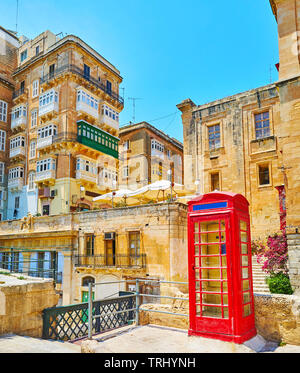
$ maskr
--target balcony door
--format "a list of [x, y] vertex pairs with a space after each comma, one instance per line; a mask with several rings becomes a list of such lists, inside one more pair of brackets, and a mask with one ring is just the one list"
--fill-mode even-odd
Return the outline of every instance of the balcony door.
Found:
[[106, 239], [105, 242], [105, 247], [106, 265], [109, 266], [115, 266], [116, 263], [115, 258], [115, 238], [111, 238], [113, 239]]

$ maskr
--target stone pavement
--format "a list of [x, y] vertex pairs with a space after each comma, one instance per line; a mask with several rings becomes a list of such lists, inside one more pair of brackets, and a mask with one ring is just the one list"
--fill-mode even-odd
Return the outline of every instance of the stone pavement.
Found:
[[[92, 352], [97, 353], [115, 354], [128, 353], [144, 353], [148, 354], [157, 353], [177, 353], [181, 354], [206, 353], [257, 353], [261, 341], [257, 338], [250, 340], [253, 342], [241, 345], [217, 340], [193, 336], [188, 336], [186, 330], [172, 328], [154, 325], [147, 325], [143, 326], [128, 326], [95, 336], [93, 335]], [[85, 340], [80, 340], [72, 343], [46, 340], [22, 336], [11, 335], [0, 336], [0, 353], [81, 353], [81, 344], [90, 343]], [[267, 344], [264, 353], [300, 353], [300, 346], [288, 345], [279, 347], [271, 343]]]
[[262, 337], [258, 336], [253, 338], [250, 343], [242, 344], [238, 344], [211, 339], [193, 336], [188, 336], [187, 331], [185, 330], [153, 325], [146, 325], [144, 326], [137, 326], [122, 328], [104, 335], [93, 336], [93, 339], [98, 341], [98, 344], [92, 343], [92, 352], [99, 353], [165, 353], [235, 353], [254, 353], [258, 352], [275, 353], [300, 353], [300, 346], [286, 345], [279, 348], [277, 344], [267, 342], [263, 347], [262, 340], [266, 342]]
[[0, 353], [80, 353], [81, 351], [80, 346], [71, 343], [65, 342], [46, 340], [24, 336], [10, 334], [0, 336]]

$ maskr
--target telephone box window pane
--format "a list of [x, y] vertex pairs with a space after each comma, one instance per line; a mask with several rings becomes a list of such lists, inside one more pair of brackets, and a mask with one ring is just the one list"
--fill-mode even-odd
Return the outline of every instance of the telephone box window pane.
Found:
[[250, 285], [249, 280], [243, 280], [243, 290], [249, 290], [250, 289]]
[[243, 294], [243, 303], [246, 304], [244, 303], [249, 303], [250, 301], [250, 292], [247, 292]]
[[222, 269], [222, 277], [223, 279], [227, 279], [227, 269]]
[[242, 266], [248, 266], [248, 256], [246, 256], [242, 255]]
[[247, 223], [246, 222], [241, 220], [240, 223], [240, 228], [241, 230], [245, 230], [246, 232], [247, 228]]
[[220, 307], [207, 306], [203, 306], [202, 313], [202, 315], [207, 317], [222, 318], [222, 308]]
[[250, 304], [248, 304], [244, 306], [243, 309], [243, 316], [245, 317], [250, 315], [251, 313], [251, 309]]
[[248, 244], [243, 243], [241, 244], [242, 250], [242, 254], [248, 254]]
[[226, 225], [225, 227], [225, 222], [226, 221], [222, 220], [220, 222], [220, 229], [221, 231], [225, 231]]
[[200, 290], [200, 282], [198, 281], [197, 280], [195, 286], [196, 290]]
[[220, 245], [216, 244], [214, 245], [202, 245], [201, 248], [201, 255], [216, 255], [220, 254]]
[[219, 294], [208, 294], [204, 293], [203, 295], [202, 293], [202, 304], [210, 304], [221, 305], [221, 295]]
[[199, 255], [199, 246], [195, 245], [195, 255]]
[[201, 278], [204, 279], [221, 279], [220, 269], [201, 269]]
[[228, 308], [226, 307], [224, 307], [223, 310], [224, 318], [228, 318], [229, 316], [228, 312]]
[[196, 303], [200, 303], [200, 293], [196, 293]]
[[199, 244], [199, 234], [195, 234], [194, 242], [195, 244]]
[[201, 314], [201, 306], [197, 305], [196, 306], [196, 312], [197, 316], [200, 316]]
[[221, 282], [219, 281], [203, 281], [201, 282], [202, 290], [203, 291], [220, 292], [221, 292]]
[[201, 222], [201, 228], [200, 226], [201, 232], [203, 232], [219, 231], [219, 222], [217, 221], [211, 221], [207, 222]]
[[226, 256], [222, 256], [221, 258], [222, 262], [222, 267], [227, 267], [227, 260]]
[[223, 292], [227, 292], [228, 290], [228, 285], [227, 281], [223, 281], [222, 285], [223, 283]]
[[248, 268], [242, 268], [242, 278], [248, 278], [249, 277], [248, 272]]
[[199, 257], [195, 257], [195, 266], [198, 267], [199, 267]]
[[208, 243], [209, 242], [208, 238], [208, 234], [206, 233], [203, 234], [203, 233], [200, 235], [201, 239], [201, 243]]
[[199, 232], [199, 223], [195, 222], [197, 223], [194, 223], [194, 232], [197, 233]]
[[224, 305], [228, 305], [228, 295], [227, 294], [223, 294], [223, 303]]
[[248, 242], [247, 237], [247, 232], [241, 232], [241, 241], [244, 242]]
[[198, 280], [200, 279], [200, 273], [199, 269], [195, 269], [195, 279]]
[[202, 257], [201, 260], [201, 267], [220, 267], [220, 257]]

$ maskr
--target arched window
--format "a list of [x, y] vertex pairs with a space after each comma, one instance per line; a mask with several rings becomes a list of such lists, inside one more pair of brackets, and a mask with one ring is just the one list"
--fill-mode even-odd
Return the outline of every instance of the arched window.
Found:
[[94, 278], [90, 276], [85, 276], [87, 277], [82, 278], [82, 286], [88, 286], [90, 282], [91, 283], [93, 284], [95, 283], [95, 279]]

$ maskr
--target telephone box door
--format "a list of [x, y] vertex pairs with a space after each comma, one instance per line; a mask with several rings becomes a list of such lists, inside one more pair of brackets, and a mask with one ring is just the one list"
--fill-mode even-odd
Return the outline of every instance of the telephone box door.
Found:
[[190, 270], [189, 274], [190, 278], [190, 295], [191, 333], [196, 332], [224, 334], [233, 334], [232, 298], [231, 269], [231, 253], [229, 229], [230, 223], [230, 213], [212, 215], [210, 216], [191, 217], [189, 240], [190, 249], [189, 266]]

